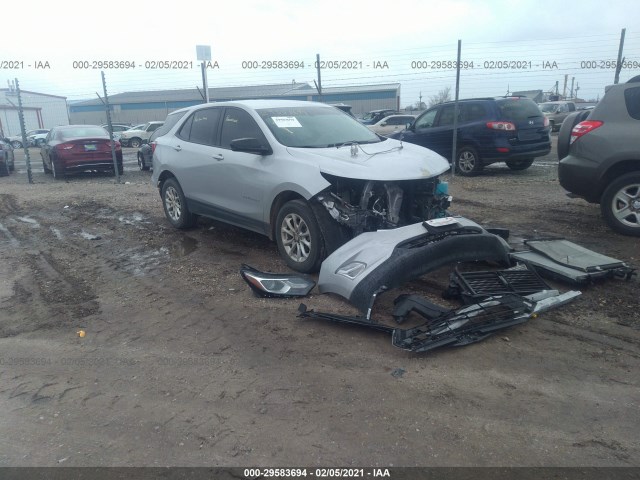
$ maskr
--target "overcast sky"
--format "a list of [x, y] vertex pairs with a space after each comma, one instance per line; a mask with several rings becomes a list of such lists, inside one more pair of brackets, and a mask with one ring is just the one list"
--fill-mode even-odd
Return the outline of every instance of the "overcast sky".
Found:
[[[135, 70], [105, 70], [110, 94], [125, 91], [194, 87], [202, 84], [194, 47], [199, 44], [210, 45], [219, 68], [209, 70], [209, 87], [274, 83], [313, 82], [317, 74], [313, 64], [317, 54], [337, 68], [325, 68], [322, 72], [323, 87], [380, 83], [401, 83], [402, 107], [433, 95], [445, 87], [455, 88], [455, 70], [439, 63], [456, 60], [457, 39], [462, 39], [462, 59], [469, 67], [461, 72], [460, 97], [499, 95], [519, 90], [550, 90], [557, 80], [562, 93], [565, 78], [568, 74], [568, 92], [573, 78], [580, 97], [593, 99], [604, 92], [604, 86], [613, 82], [614, 70], [607, 62], [616, 60], [621, 28], [627, 28], [624, 54], [631, 67], [622, 69], [621, 82], [640, 73], [640, 8], [637, 0], [605, 1], [584, 0], [578, 3], [536, 0], [482, 1], [325, 1], [259, 0], [203, 2], [87, 1], [31, 1], [24, 5], [15, 4], [10, 8], [25, 15], [4, 16], [0, 49], [0, 61], [22, 62], [20, 69], [0, 69], [1, 87], [17, 76], [22, 89], [65, 96], [72, 100], [95, 98], [95, 91], [102, 92], [100, 70], [72, 68], [77, 61], [123, 60], [135, 62]], [[304, 62], [304, 68], [244, 68], [242, 62], [256, 62], [262, 67], [265, 61]], [[151, 63], [165, 60], [193, 62], [193, 68], [178, 70], [145, 68]], [[50, 64], [48, 69], [35, 69], [37, 61]]]

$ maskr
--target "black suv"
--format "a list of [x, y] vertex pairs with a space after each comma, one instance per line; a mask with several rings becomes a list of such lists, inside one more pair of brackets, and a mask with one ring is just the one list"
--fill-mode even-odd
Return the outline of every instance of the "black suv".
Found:
[[[531, 166], [535, 157], [547, 155], [551, 149], [549, 121], [532, 100], [525, 97], [498, 97], [459, 100], [458, 132], [457, 137], [456, 169], [461, 175], [472, 176], [480, 173], [485, 165], [498, 162], [506, 162], [507, 166], [514, 170], [524, 170]], [[421, 114], [408, 129], [391, 137], [426, 147], [451, 160], [452, 152], [454, 112], [455, 102], [447, 102], [435, 106]]]
[[623, 84], [612, 85], [606, 88], [606, 93], [593, 110], [572, 114], [563, 122], [558, 139], [558, 155], [560, 159], [558, 173], [561, 186], [570, 192], [571, 196], [582, 197], [592, 203], [600, 203], [602, 214], [609, 226], [617, 232], [640, 237], [640, 75]]

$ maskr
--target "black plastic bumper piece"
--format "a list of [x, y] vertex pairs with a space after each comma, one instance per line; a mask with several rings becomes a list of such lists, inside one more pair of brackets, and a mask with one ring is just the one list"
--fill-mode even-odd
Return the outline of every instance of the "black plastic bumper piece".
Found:
[[298, 310], [298, 317], [321, 319], [351, 325], [361, 326], [392, 334], [392, 344], [397, 347], [406, 350], [419, 353], [446, 346], [462, 346], [477, 342], [489, 336], [496, 331], [526, 322], [530, 318], [534, 304], [517, 295], [503, 295], [489, 298], [482, 302], [462, 308], [456, 311], [452, 310], [436, 320], [431, 320], [423, 325], [409, 329], [395, 328], [375, 322], [364, 317], [350, 316], [319, 312], [307, 309], [306, 305], [301, 304]]
[[351, 303], [363, 312], [367, 310], [372, 296], [382, 285], [390, 289], [444, 266], [458, 262], [481, 261], [491, 261], [509, 265], [509, 251], [503, 240], [495, 235], [487, 233], [475, 233], [464, 235], [454, 235], [422, 245], [411, 244], [397, 247], [389, 258], [374, 270], [355, 287], [349, 299]]

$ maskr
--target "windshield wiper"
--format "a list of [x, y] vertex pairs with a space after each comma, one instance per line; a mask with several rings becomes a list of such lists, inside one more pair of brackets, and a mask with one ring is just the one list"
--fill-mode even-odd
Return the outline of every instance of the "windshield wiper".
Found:
[[327, 147], [333, 147], [340, 148], [345, 146], [354, 145], [358, 145], [375, 143], [379, 143], [380, 139], [376, 139], [376, 140], [365, 141], [361, 141], [355, 140], [338, 143], [335, 143], [327, 145]]

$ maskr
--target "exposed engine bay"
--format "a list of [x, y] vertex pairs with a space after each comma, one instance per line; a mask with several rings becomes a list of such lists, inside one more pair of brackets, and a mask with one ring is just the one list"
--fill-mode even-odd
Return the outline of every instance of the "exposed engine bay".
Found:
[[331, 187], [315, 197], [327, 210], [333, 219], [352, 230], [354, 236], [363, 232], [394, 228], [436, 218], [445, 217], [452, 198], [447, 194], [447, 184], [442, 182], [436, 177], [414, 180], [384, 181], [360, 180], [342, 178], [324, 174], [323, 176], [331, 183]]

